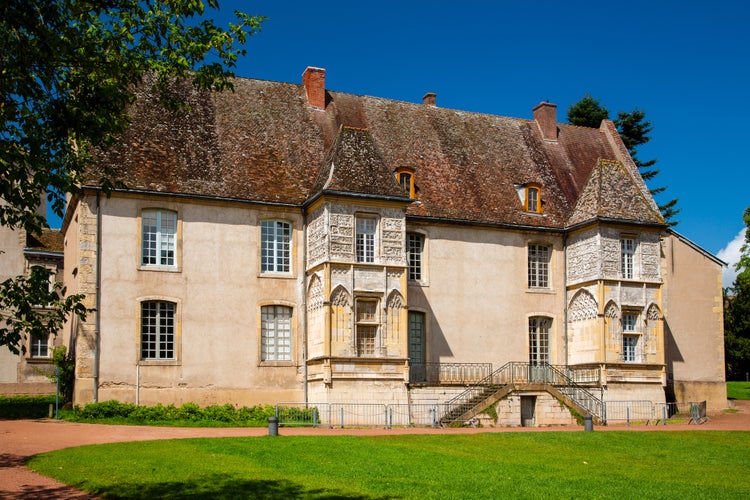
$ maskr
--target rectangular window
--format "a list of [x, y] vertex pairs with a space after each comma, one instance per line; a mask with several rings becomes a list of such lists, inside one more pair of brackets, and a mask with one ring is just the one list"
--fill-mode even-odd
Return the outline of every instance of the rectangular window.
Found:
[[539, 317], [531, 317], [529, 320], [529, 359], [531, 365], [539, 365], [549, 363], [549, 333], [551, 321], [549, 318]]
[[637, 351], [638, 335], [623, 335], [623, 360], [626, 362], [637, 362]]
[[539, 212], [539, 188], [533, 187], [527, 187], [527, 204], [526, 208], [528, 212], [532, 212], [537, 213]]
[[423, 266], [423, 254], [424, 238], [421, 234], [409, 233], [407, 236], [407, 244], [408, 276], [408, 280], [421, 281], [423, 277], [422, 264]]
[[175, 359], [175, 320], [176, 304], [163, 301], [143, 301], [141, 305], [141, 360], [170, 360]]
[[358, 356], [374, 356], [377, 354], [376, 347], [378, 327], [379, 326], [378, 301], [371, 299], [358, 299], [356, 303], [356, 347]]
[[49, 358], [49, 336], [42, 336], [34, 334], [31, 334], [30, 339], [30, 349], [29, 353], [30, 357], [35, 358]]
[[408, 311], [408, 348], [410, 371], [410, 382], [419, 382], [426, 381], [426, 370], [425, 363], [426, 359], [425, 346], [425, 314], [421, 312]]
[[263, 306], [261, 309], [261, 361], [291, 361], [292, 357], [291, 348], [292, 312], [292, 308], [284, 306]]
[[280, 273], [289, 273], [291, 268], [290, 265], [291, 233], [292, 227], [290, 223], [282, 221], [270, 220], [265, 220], [261, 222], [261, 272]]
[[356, 220], [356, 256], [357, 262], [370, 263], [374, 262], [375, 248], [376, 219], [368, 217], [358, 217]]
[[623, 332], [629, 333], [633, 333], [637, 332], [637, 315], [633, 314], [623, 314], [622, 320], [623, 324]]
[[532, 244], [528, 246], [528, 286], [532, 288], [549, 288], [549, 265], [551, 252], [548, 246]]
[[634, 279], [634, 264], [635, 244], [635, 240], [631, 238], [621, 238], [621, 274], [623, 279]]
[[146, 266], [175, 266], [177, 222], [177, 216], [175, 212], [160, 210], [143, 210], [142, 215], [142, 256], [141, 265]]

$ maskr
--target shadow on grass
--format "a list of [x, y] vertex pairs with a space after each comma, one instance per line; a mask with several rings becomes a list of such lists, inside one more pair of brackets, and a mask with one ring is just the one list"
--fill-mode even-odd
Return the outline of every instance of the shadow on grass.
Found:
[[239, 479], [232, 477], [217, 475], [203, 477], [200, 481], [186, 482], [176, 482], [124, 484], [98, 489], [91, 493], [106, 498], [136, 499], [179, 498], [202, 499], [294, 499], [299, 498], [332, 500], [336, 499], [347, 500], [368, 500], [393, 498], [395, 497], [374, 497], [349, 494], [333, 490], [321, 489], [308, 489], [292, 481], [282, 480]]

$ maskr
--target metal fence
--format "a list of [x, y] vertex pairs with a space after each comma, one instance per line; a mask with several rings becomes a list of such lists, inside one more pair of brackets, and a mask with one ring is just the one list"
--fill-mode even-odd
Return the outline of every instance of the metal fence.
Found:
[[654, 403], [650, 401], [605, 401], [607, 423], [625, 422], [629, 425], [632, 422], [642, 422], [666, 425], [669, 420], [686, 420], [690, 423], [701, 424], [707, 420], [706, 409], [706, 401], [698, 402], [686, 402]]
[[279, 425], [286, 426], [322, 426], [334, 428], [357, 427], [382, 427], [386, 428], [401, 427], [436, 427], [444, 405], [436, 404], [379, 404], [357, 403], [279, 403], [276, 407], [276, 415], [279, 420]]
[[[275, 407], [279, 425], [288, 427], [297, 426], [341, 428], [352, 427], [381, 427], [385, 428], [404, 427], [438, 427], [441, 420], [451, 409], [451, 405], [447, 403], [417, 404], [328, 403], [280, 403]], [[604, 403], [604, 411], [607, 423], [627, 422], [628, 426], [631, 422], [641, 422], [666, 425], [669, 420], [685, 420], [691, 423], [699, 424], [706, 421], [706, 402], [655, 403], [643, 400], [632, 401], [609, 401]]]

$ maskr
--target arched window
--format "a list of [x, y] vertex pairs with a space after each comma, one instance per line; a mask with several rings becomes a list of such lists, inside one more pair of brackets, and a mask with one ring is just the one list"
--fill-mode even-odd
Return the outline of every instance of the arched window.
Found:
[[416, 198], [416, 193], [414, 179], [414, 169], [410, 167], [403, 166], [396, 169], [396, 179], [399, 184], [402, 188], [405, 194], [412, 198]]

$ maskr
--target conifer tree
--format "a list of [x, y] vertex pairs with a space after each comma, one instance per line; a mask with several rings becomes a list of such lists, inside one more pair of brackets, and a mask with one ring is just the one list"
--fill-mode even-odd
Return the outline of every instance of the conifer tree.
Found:
[[[651, 122], [645, 119], [645, 111], [637, 108], [630, 112], [619, 111], [614, 123], [620, 135], [647, 186], [660, 171], [653, 166], [657, 163], [656, 159], [641, 161], [638, 157], [638, 147], [649, 142], [652, 129]], [[598, 128], [604, 119], [609, 119], [609, 111], [596, 99], [588, 93], [580, 100], [568, 107], [567, 119], [570, 124], [589, 127]], [[680, 209], [676, 207], [678, 200], [675, 198], [663, 204], [659, 204], [659, 208], [664, 218], [671, 227], [679, 222], [674, 219]], [[655, 196], [664, 192], [667, 188], [663, 186], [654, 188], [649, 187], [651, 194]]]

